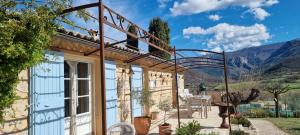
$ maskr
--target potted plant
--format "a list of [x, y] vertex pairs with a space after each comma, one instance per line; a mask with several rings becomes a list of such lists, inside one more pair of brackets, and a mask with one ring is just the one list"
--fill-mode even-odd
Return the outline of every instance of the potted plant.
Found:
[[148, 109], [152, 106], [154, 105], [154, 99], [153, 101], [151, 97], [152, 93], [149, 90], [144, 88], [141, 92], [135, 92], [134, 95], [135, 99], [137, 99], [138, 103], [140, 103], [144, 108], [145, 112], [146, 112], [144, 116], [134, 117], [134, 125], [136, 132], [137, 135], [147, 135], [149, 131], [151, 124], [151, 118], [149, 116]]
[[171, 107], [171, 103], [169, 103], [169, 100], [166, 100], [168, 99], [170, 98], [168, 98], [165, 100], [160, 102], [159, 103], [158, 108], [162, 111], [164, 111], [164, 123], [159, 125], [159, 135], [171, 135], [171, 132], [169, 132], [171, 129], [171, 124], [167, 123], [166, 122], [166, 113], [170, 111], [172, 109]]

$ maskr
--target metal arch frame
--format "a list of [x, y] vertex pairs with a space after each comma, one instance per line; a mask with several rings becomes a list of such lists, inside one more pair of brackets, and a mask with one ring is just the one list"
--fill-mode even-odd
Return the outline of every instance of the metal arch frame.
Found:
[[[129, 40], [124, 40], [116, 42], [111, 44], [105, 45], [104, 40], [104, 24], [116, 29], [133, 37], [148, 44], [148, 45], [153, 47], [168, 54], [173, 55], [173, 49], [164, 47], [164, 48], [160, 46], [161, 45], [168, 46], [170, 46], [168, 44], [139, 27], [121, 15], [104, 5], [103, 6], [102, 0], [99, 0], [98, 2], [82, 5], [76, 7], [72, 7], [64, 10], [58, 15], [63, 15], [69, 13], [80, 10], [96, 7], [98, 8], [99, 18], [91, 16], [90, 17], [97, 20], [98, 21], [99, 29], [99, 37], [100, 41], [99, 44], [99, 48], [98, 48], [93, 51], [84, 53], [84, 56], [87, 56], [99, 51], [100, 53], [100, 57], [99, 55], [100, 63], [99, 61], [100, 67], [100, 87], [102, 98], [101, 97], [102, 121], [102, 135], [106, 135], [106, 129], [107, 131], [106, 122], [106, 96], [105, 87], [106, 89], [105, 82], [105, 69], [104, 48], [114, 46], [114, 45], [128, 41]], [[132, 25], [136, 27], [138, 32], [137, 36], [133, 33], [127, 31], [125, 27], [125, 23], [127, 23], [127, 26]], [[131, 59], [131, 61], [139, 59], [151, 55], [151, 54], [144, 55], [137, 58]], [[108, 16], [105, 16], [104, 13], [105, 11], [108, 12]], [[154, 43], [151, 42], [150, 43], [150, 39], [155, 41]], [[160, 44], [158, 45], [154, 44], [155, 43], [156, 43]]]
[[[192, 61], [194, 60], [190, 61], [186, 61], [177, 63], [183, 66], [186, 64], [194, 63], [198, 63], [199, 61], [199, 64], [203, 63], [208, 62], [207, 65], [208, 63], [211, 64], [216, 64], [223, 65], [223, 63], [216, 63], [211, 61], [199, 60]], [[173, 65], [169, 65], [171, 66], [162, 67], [162, 69], [167, 69], [171, 67], [173, 67]]]
[[[150, 68], [155, 67], [162, 64], [174, 61], [176, 60], [174, 59], [179, 60], [183, 60], [192, 59], [196, 59], [209, 60], [222, 62], [223, 60], [222, 59], [218, 59], [205, 57], [199, 56], [201, 57], [188, 57], [176, 58], [167, 60], [154, 64], [148, 67]], [[174, 55], [175, 57], [175, 52]]]
[[[212, 68], [216, 68], [223, 69], [223, 65], [219, 65], [209, 64], [197, 64], [189, 63], [194, 65], [185, 65], [178, 68], [177, 69], [177, 70], [182, 69], [187, 70], [191, 69], [195, 69], [197, 67], [203, 67], [207, 68], [211, 67]], [[176, 70], [175, 69], [175, 68], [171, 70], [172, 71]]]
[[[205, 59], [215, 61], [223, 62], [223, 66], [226, 86], [227, 101], [229, 101], [227, 73], [227, 68], [226, 61], [225, 52], [220, 53], [211, 51], [195, 49], [178, 49], [177, 51], [174, 46], [174, 49], [170, 48], [163, 48], [159, 45], [167, 46], [167, 44], [158, 38], [149, 33], [136, 25], [121, 15], [104, 5], [103, 6], [102, 0], [99, 0], [99, 2], [88, 4], [70, 8], [63, 11], [60, 15], [80, 10], [94, 7], [98, 7], [99, 16], [98, 20], [99, 28], [99, 36], [100, 40], [99, 44], [99, 48], [93, 51], [84, 53], [86, 56], [96, 52], [100, 50], [100, 57], [99, 55], [100, 63], [100, 85], [101, 95], [103, 95], [101, 99], [102, 119], [102, 134], [105, 135], [107, 130], [106, 125], [106, 102], [105, 83], [104, 50], [105, 46], [104, 39], [104, 24], [116, 29], [133, 37], [144, 42], [149, 45], [159, 50], [171, 55], [174, 55], [174, 59], [168, 60], [163, 61], [150, 66], [148, 67], [154, 67], [161, 64], [174, 61], [174, 66], [176, 85], [177, 110], [178, 120], [178, 126], [180, 127], [179, 99], [178, 86], [178, 65], [177, 60], [198, 59]], [[223, 56], [223, 59], [219, 59], [200, 57], [185, 57], [176, 52], [180, 52], [183, 51], [193, 51], [209, 53], [215, 54]], [[136, 27], [138, 32], [136, 36], [134, 33], [132, 33], [123, 28], [126, 22], [127, 26], [132, 25]], [[153, 54], [144, 54], [141, 56], [135, 56], [139, 58], [132, 58], [128, 63], [147, 56], [151, 55]], [[128, 40], [123, 40], [106, 46], [108, 47], [114, 46], [119, 43], [125, 42]], [[195, 68], [203, 67], [205, 65], [199, 65], [199, 67], [185, 67], [184, 70], [187, 70]], [[108, 16], [104, 16], [104, 11], [108, 11]], [[231, 133], [230, 117], [229, 118], [229, 129]], [[150, 42], [150, 39], [156, 41], [154, 42], [160, 45], [153, 44], [155, 43]], [[207, 67], [214, 67], [214, 65], [207, 65]], [[177, 58], [177, 55], [181, 56], [183, 58]], [[229, 107], [229, 102], [227, 102], [227, 106]], [[97, 19], [95, 16], [91, 18]]]
[[[222, 52], [217, 52], [205, 50], [193, 49], [178, 49], [174, 48], [174, 67], [176, 83], [176, 91], [177, 109], [178, 125], [180, 128], [180, 116], [179, 105], [178, 80], [178, 69], [183, 68], [185, 69], [180, 71], [179, 72], [184, 72], [182, 71], [194, 69], [206, 67], [204, 68], [216, 68], [223, 69], [224, 71], [224, 79], [226, 94], [227, 106], [229, 110], [230, 105], [229, 102], [228, 82], [227, 67], [226, 60], [226, 56], [224, 51]], [[193, 52], [203, 52], [221, 56], [223, 58], [221, 59], [212, 59], [214, 60], [221, 61], [222, 63], [221, 67], [219, 63], [205, 64], [193, 64], [196, 62], [190, 61], [191, 62], [186, 61], [186, 63], [190, 63], [194, 65], [186, 66], [180, 66], [182, 67], [178, 68], [178, 63], [177, 61], [182, 59], [184, 60], [191, 59], [204, 58], [200, 56], [198, 57], [187, 57], [177, 58], [178, 53], [176, 52], [184, 52], [182, 51]], [[231, 121], [230, 117], [228, 117], [229, 125], [229, 133], [231, 133]], [[149, 67], [154, 67], [160, 64], [168, 62], [169, 61], [165, 61], [153, 65]], [[230, 116], [230, 112], [228, 111], [228, 116]], [[211, 59], [213, 58], [209, 58], [207, 59]]]
[[218, 66], [207, 66], [197, 65], [195, 66], [191, 66], [193, 67], [184, 68], [184, 69], [177, 72], [184, 72], [188, 70], [196, 69], [207, 68], [211, 68], [222, 69], [224, 69]]

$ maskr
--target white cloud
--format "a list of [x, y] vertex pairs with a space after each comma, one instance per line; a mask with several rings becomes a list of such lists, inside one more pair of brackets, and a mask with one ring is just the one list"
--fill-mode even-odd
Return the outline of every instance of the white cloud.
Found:
[[217, 21], [221, 19], [221, 16], [217, 15], [209, 15], [208, 18], [213, 21]]
[[189, 35], [197, 35], [205, 33], [205, 30], [203, 28], [199, 27], [190, 27], [183, 30], [183, 35], [187, 38], [189, 38]]
[[168, 2], [173, 1], [171, 0], [157, 0], [158, 3], [160, 8], [165, 8], [166, 7]]
[[253, 15], [254, 13], [255, 18], [260, 19], [258, 20], [263, 20], [267, 17], [271, 15], [263, 9], [261, 8], [255, 8], [250, 11]]
[[251, 9], [266, 7], [271, 6], [280, 2], [277, 0], [184, 0], [181, 2], [175, 1], [175, 2], [172, 8], [170, 8], [170, 10], [174, 16], [183, 15], [188, 15], [201, 13], [205, 12], [218, 10], [223, 9], [230, 7], [241, 7]]
[[271, 38], [270, 34], [268, 32], [266, 27], [262, 24], [255, 24], [251, 26], [247, 26], [231, 25], [226, 23], [222, 23], [215, 26], [204, 29], [200, 27], [189, 27], [183, 30], [183, 35], [186, 37], [190, 37], [191, 35], [212, 36], [206, 42], [209, 50], [219, 51], [224, 49], [226, 51], [233, 51], [248, 47], [259, 46], [264, 42]]

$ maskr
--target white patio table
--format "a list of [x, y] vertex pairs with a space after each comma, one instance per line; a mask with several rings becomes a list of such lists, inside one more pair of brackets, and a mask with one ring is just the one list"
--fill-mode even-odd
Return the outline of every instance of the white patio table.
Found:
[[200, 98], [202, 101], [204, 108], [204, 115], [207, 119], [208, 115], [207, 117], [207, 111], [211, 111], [211, 96], [209, 95], [195, 95], [194, 97]]

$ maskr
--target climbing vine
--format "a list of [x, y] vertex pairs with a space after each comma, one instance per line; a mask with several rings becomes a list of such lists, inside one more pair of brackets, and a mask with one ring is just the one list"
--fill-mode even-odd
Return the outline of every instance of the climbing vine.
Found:
[[13, 0], [0, 0], [0, 70], [0, 122], [4, 122], [4, 117], [7, 108], [11, 107], [15, 100], [18, 98], [16, 94], [16, 86], [19, 80], [18, 75], [22, 70], [25, 70], [41, 62], [44, 58], [44, 53], [46, 49], [50, 46], [52, 40], [56, 33], [57, 29], [60, 25], [62, 21], [65, 22], [70, 22], [66, 18], [58, 16], [58, 13], [69, 6], [73, 2], [70, 0], [45, 0], [44, 3], [40, 3], [33, 1], [28, 2], [20, 1], [23, 3], [16, 3], [19, 1]]

